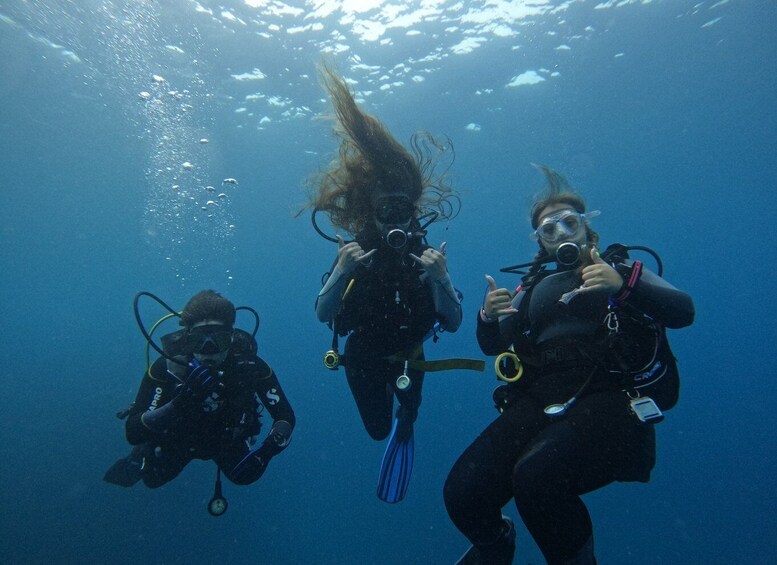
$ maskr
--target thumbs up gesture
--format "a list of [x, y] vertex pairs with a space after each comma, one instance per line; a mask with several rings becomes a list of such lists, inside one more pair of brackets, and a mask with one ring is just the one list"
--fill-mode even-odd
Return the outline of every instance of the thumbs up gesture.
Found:
[[494, 320], [501, 316], [512, 314], [517, 312], [512, 306], [512, 301], [513, 295], [507, 288], [498, 288], [494, 279], [489, 275], [485, 275], [489, 287], [483, 307], [483, 313], [489, 319]]
[[612, 295], [617, 293], [623, 285], [624, 281], [618, 272], [610, 265], [603, 260], [596, 249], [592, 249], [590, 253], [592, 263], [582, 269], [582, 282], [581, 291], [590, 292], [600, 292]]

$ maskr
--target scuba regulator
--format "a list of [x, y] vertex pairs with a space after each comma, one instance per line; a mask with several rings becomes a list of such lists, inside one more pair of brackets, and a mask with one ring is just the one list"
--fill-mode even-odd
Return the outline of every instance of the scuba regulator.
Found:
[[[155, 295], [146, 291], [141, 291], [136, 294], [133, 302], [134, 314], [139, 328], [146, 341], [146, 360], [147, 364], [146, 371], [150, 374], [151, 365], [150, 358], [150, 348], [156, 350], [161, 356], [167, 360], [180, 365], [181, 361], [175, 358], [167, 348], [174, 350], [176, 345], [183, 346], [188, 340], [180, 332], [186, 332], [186, 330], [180, 330], [166, 335], [161, 338], [161, 346], [154, 342], [153, 335], [160, 324], [169, 319], [176, 317], [180, 318], [180, 314]], [[169, 312], [161, 318], [147, 331], [140, 314], [139, 307], [139, 300], [144, 296], [151, 298]], [[210, 515], [216, 517], [223, 515], [228, 510], [228, 503], [222, 492], [221, 471], [217, 466], [217, 472], [213, 495], [207, 506], [207, 510]], [[244, 310], [249, 312], [254, 316], [255, 322], [253, 330], [250, 334], [237, 329], [246, 336], [250, 335], [254, 349], [256, 345], [255, 339], [261, 321], [258, 314], [253, 308], [246, 306], [235, 307], [235, 311]], [[125, 417], [128, 411], [123, 411], [118, 414]], [[177, 354], [189, 353], [182, 350], [175, 353]]]

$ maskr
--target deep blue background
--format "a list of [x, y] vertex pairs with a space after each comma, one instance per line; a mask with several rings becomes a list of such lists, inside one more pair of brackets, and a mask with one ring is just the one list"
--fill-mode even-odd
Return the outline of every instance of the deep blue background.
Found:
[[[417, 454], [410, 494], [399, 506], [384, 505], [373, 495], [382, 448], [364, 433], [342, 373], [328, 373], [319, 362], [332, 336], [316, 319], [311, 305], [335, 250], [294, 213], [305, 203], [305, 178], [330, 160], [336, 148], [329, 122], [314, 118], [327, 109], [314, 75], [319, 51], [297, 34], [270, 44], [245, 31], [232, 31], [193, 11], [189, 2], [171, 2], [162, 10], [94, 1], [75, 7], [68, 2], [2, 2], [0, 28], [0, 215], [0, 304], [3, 392], [0, 407], [0, 478], [3, 513], [0, 558], [4, 563], [453, 563], [468, 545], [445, 514], [440, 490], [460, 451], [495, 417], [490, 398], [494, 376], [462, 372], [428, 376], [416, 434]], [[474, 340], [474, 316], [484, 289], [484, 274], [531, 257], [534, 244], [526, 237], [528, 204], [543, 182], [529, 162], [544, 163], [564, 173], [602, 215], [594, 221], [603, 241], [653, 246], [662, 255], [668, 280], [694, 295], [698, 316], [693, 327], [669, 334], [683, 374], [682, 401], [659, 427], [659, 461], [649, 485], [618, 484], [588, 496], [600, 563], [773, 563], [777, 552], [774, 407], [777, 403], [775, 276], [777, 46], [777, 4], [767, 1], [732, 1], [721, 6], [670, 1], [597, 10], [592, 3], [575, 3], [560, 15], [536, 18], [517, 51], [512, 40], [496, 38], [467, 55], [443, 59], [425, 81], [366, 98], [365, 104], [404, 142], [416, 128], [449, 135], [457, 150], [451, 177], [464, 205], [455, 222], [432, 227], [431, 242], [448, 241], [450, 271], [465, 296], [466, 319], [461, 329], [427, 348], [428, 358], [481, 357]], [[179, 309], [192, 293], [210, 286], [261, 311], [260, 353], [274, 366], [299, 418], [293, 443], [257, 484], [244, 488], [225, 485], [231, 509], [217, 520], [205, 513], [214, 475], [213, 465], [194, 461], [175, 482], [155, 491], [119, 489], [100, 481], [107, 466], [128, 451], [115, 412], [132, 400], [144, 366], [144, 342], [132, 319], [131, 300], [137, 290], [151, 290]], [[211, 185], [228, 176], [241, 180], [225, 214], [209, 225], [193, 205], [176, 221], [148, 212], [169, 188], [147, 174], [162, 151], [154, 143], [162, 131], [211, 140], [202, 159]], [[233, 112], [255, 88], [228, 78], [255, 67], [269, 75], [261, 85], [311, 108], [303, 117], [256, 127], [259, 117]], [[190, 86], [193, 109], [183, 121], [171, 110], [156, 117], [136, 94], [151, 87], [150, 74], [157, 71]], [[416, 42], [451, 44], [440, 36], [396, 36], [393, 46], [358, 45], [364, 61], [389, 67], [415, 52]], [[512, 75], [543, 67], [561, 73], [538, 85], [505, 89]], [[542, 557], [521, 525], [516, 563], [540, 563]], [[189, 66], [169, 56], [165, 44], [180, 45], [199, 60]], [[34, 40], [41, 37], [74, 50], [83, 62], [70, 63], [62, 48]], [[572, 42], [565, 39], [591, 25], [594, 31]], [[171, 233], [187, 236], [184, 244], [170, 245]], [[145, 305], [149, 322], [163, 313]], [[517, 280], [501, 274], [498, 282], [512, 286]]]

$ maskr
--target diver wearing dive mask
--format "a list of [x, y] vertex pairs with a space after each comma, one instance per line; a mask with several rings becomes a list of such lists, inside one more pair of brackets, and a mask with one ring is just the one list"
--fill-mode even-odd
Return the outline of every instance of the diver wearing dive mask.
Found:
[[381, 236], [388, 246], [394, 249], [403, 249], [412, 235], [410, 229], [416, 208], [407, 196], [401, 193], [397, 195], [391, 194], [379, 197], [376, 202], [374, 208], [375, 222], [380, 232]]
[[590, 219], [599, 215], [600, 211], [596, 210], [586, 213], [582, 213], [570, 207], [563, 207], [544, 216], [537, 227], [530, 235], [534, 240], [538, 240], [548, 253], [555, 257], [558, 263], [565, 266], [575, 266], [583, 260], [584, 253], [588, 251], [587, 238], [588, 240], [587, 226]]
[[[586, 213], [585, 203], [556, 172], [542, 166], [548, 186], [535, 203], [530, 214], [534, 238], [540, 246], [525, 275], [517, 289], [500, 288], [492, 277], [477, 322], [477, 337], [482, 353], [511, 361], [497, 368], [513, 370], [499, 377], [509, 382], [496, 390], [493, 397], [500, 415], [472, 441], [451, 469], [444, 488], [445, 506], [452, 521], [473, 545], [459, 563], [512, 563], [515, 549], [514, 530], [500, 511], [512, 498], [524, 524], [549, 564], [595, 565], [593, 526], [582, 496], [616, 481], [648, 482], [656, 457], [654, 425], [661, 410], [672, 408], [677, 398], [676, 364], [656, 325], [674, 328], [688, 326], [694, 318], [692, 298], [625, 256], [610, 262], [595, 251], [600, 238], [587, 222], [595, 213]], [[653, 372], [663, 372], [660, 380], [644, 387], [642, 379]]]
[[234, 334], [233, 328], [224, 324], [217, 320], [204, 320], [187, 329], [164, 337], [165, 351], [173, 357], [181, 356], [187, 358], [194, 357], [201, 364], [213, 367], [220, 365], [224, 361], [233, 342]]
[[[221, 515], [226, 509], [226, 502], [221, 493], [220, 474], [235, 484], [250, 484], [262, 476], [270, 460], [288, 445], [295, 422], [294, 413], [274, 372], [264, 360], [257, 356], [255, 336], [259, 325], [258, 314], [247, 306], [236, 307], [228, 300], [214, 291], [206, 290], [194, 295], [179, 314], [152, 294], [139, 292], [135, 302], [136, 319], [148, 343], [162, 355], [147, 367], [134, 402], [121, 417], [126, 419], [126, 436], [133, 449], [130, 455], [116, 462], [106, 473], [104, 480], [122, 486], [131, 486], [141, 480], [150, 488], [156, 488], [175, 478], [192, 459], [213, 460], [219, 468], [214, 497], [208, 508], [212, 516]], [[163, 336], [159, 348], [140, 320], [138, 301], [139, 296], [150, 296], [169, 311], [154, 327], [166, 319], [178, 317], [182, 329]], [[247, 310], [257, 316], [253, 334], [234, 327], [237, 310]], [[252, 447], [262, 428], [260, 417], [261, 409], [272, 417], [272, 429], [259, 445]]]
[[571, 208], [563, 208], [544, 217], [537, 228], [531, 234], [534, 240], [541, 239], [547, 243], [553, 243], [563, 240], [576, 239], [579, 235], [588, 221], [594, 217], [599, 215], [600, 211], [596, 210], [586, 213], [581, 213]]
[[187, 341], [191, 351], [195, 355], [213, 355], [226, 352], [232, 343], [233, 335], [233, 330], [221, 324], [214, 324], [210, 321], [206, 321], [201, 325], [196, 325], [189, 331]]
[[[403, 499], [409, 485], [414, 451], [413, 427], [421, 402], [424, 373], [424, 339], [440, 330], [455, 332], [461, 324], [461, 302], [448, 273], [444, 243], [438, 250], [427, 245], [425, 228], [437, 219], [452, 219], [459, 210], [458, 196], [448, 185], [446, 175], [435, 171], [435, 164], [451, 166], [454, 147], [446, 140], [439, 140], [424, 131], [413, 135], [410, 151], [394, 138], [378, 118], [362, 111], [344, 79], [326, 65], [321, 68], [322, 81], [333, 102], [340, 142], [339, 157], [326, 172], [317, 176], [312, 198], [314, 228], [325, 238], [338, 244], [337, 256], [325, 276], [316, 301], [316, 316], [332, 329], [332, 343], [323, 360], [328, 370], [344, 366], [348, 384], [366, 431], [373, 440], [389, 439], [378, 480], [377, 496], [385, 502], [396, 503]], [[334, 228], [351, 239], [346, 242], [342, 236], [328, 237], [316, 226], [316, 212], [325, 213]], [[341, 356], [337, 339], [348, 336]]]

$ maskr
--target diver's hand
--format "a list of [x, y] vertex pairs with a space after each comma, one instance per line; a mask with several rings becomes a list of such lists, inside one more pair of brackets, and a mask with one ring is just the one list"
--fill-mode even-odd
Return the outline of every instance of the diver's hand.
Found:
[[614, 295], [620, 290], [624, 283], [624, 281], [620, 274], [610, 265], [603, 260], [596, 249], [592, 249], [590, 253], [591, 259], [593, 264], [584, 267], [582, 271], [582, 284], [580, 288], [580, 292], [600, 292], [610, 295]]
[[234, 483], [243, 485], [252, 483], [261, 478], [265, 471], [269, 462], [270, 458], [266, 457], [261, 446], [259, 449], [252, 451], [231, 470], [227, 474], [228, 478]]
[[483, 313], [489, 320], [495, 320], [502, 316], [512, 314], [518, 311], [512, 307], [513, 295], [507, 288], [498, 288], [494, 279], [489, 275], [485, 275], [489, 288], [483, 307]]
[[189, 372], [182, 384], [179, 393], [173, 401], [178, 406], [184, 406], [200, 404], [217, 389], [219, 385], [219, 381], [208, 366], [202, 365], [194, 359], [189, 364]]
[[368, 260], [376, 252], [376, 248], [365, 253], [361, 246], [355, 241], [346, 244], [341, 236], [337, 235], [339, 245], [337, 267], [343, 274], [348, 274], [356, 268], [361, 263]]
[[268, 438], [259, 448], [248, 453], [227, 475], [231, 481], [237, 484], [249, 484], [261, 478], [274, 454]]
[[433, 248], [429, 248], [424, 251], [420, 257], [412, 253], [408, 254], [412, 259], [423, 268], [431, 279], [437, 281], [445, 279], [447, 273], [446, 246], [446, 242], [442, 242], [439, 252]]
[[272, 428], [268, 435], [263, 442], [263, 446], [265, 450], [265, 458], [270, 458], [276, 455], [285, 449], [289, 444], [291, 440], [292, 427], [288, 422], [280, 420], [274, 423]]

